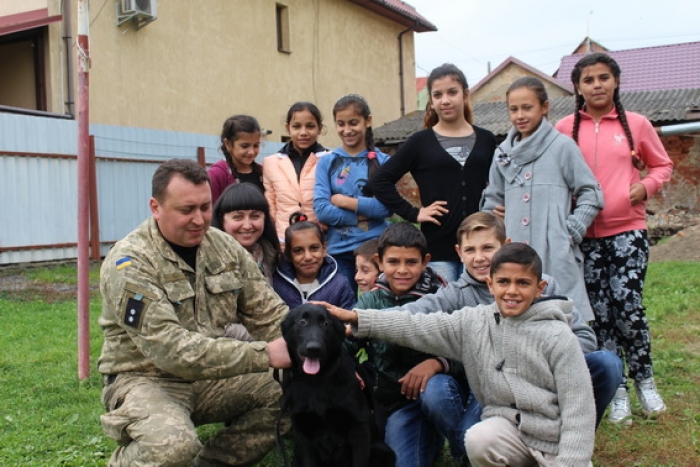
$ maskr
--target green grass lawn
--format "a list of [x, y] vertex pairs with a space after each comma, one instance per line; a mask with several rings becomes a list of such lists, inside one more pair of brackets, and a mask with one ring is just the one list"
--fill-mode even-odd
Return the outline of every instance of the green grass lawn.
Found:
[[[77, 308], [74, 291], [54, 284], [75, 284], [75, 268], [71, 266], [39, 268], [20, 273], [31, 281], [28, 287], [16, 290], [2, 282], [2, 278], [19, 272], [0, 269], [0, 415], [0, 465], [21, 466], [103, 466], [116, 445], [102, 434], [99, 417], [103, 410], [100, 403], [101, 379], [95, 368], [102, 340], [97, 321], [100, 307], [99, 294], [93, 290], [90, 311], [91, 330], [90, 334], [91, 376], [80, 383], [77, 376]], [[644, 420], [634, 399], [635, 415], [632, 427], [616, 427], [604, 421], [597, 435], [594, 465], [609, 467], [688, 467], [700, 465], [700, 282], [700, 263], [658, 263], [650, 265], [645, 296], [648, 316], [653, 337], [652, 344], [657, 384], [670, 410], [657, 420]], [[259, 466], [278, 466], [273, 452]], [[98, 275], [96, 266], [91, 272], [91, 284], [96, 284]], [[211, 434], [212, 429], [201, 430], [202, 437]], [[441, 466], [452, 465], [446, 461]]]

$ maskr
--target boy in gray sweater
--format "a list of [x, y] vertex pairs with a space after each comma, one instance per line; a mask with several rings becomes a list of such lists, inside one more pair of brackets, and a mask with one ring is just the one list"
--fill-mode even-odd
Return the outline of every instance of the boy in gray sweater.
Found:
[[[467, 306], [472, 307], [482, 304], [489, 304], [495, 301], [486, 282], [492, 258], [499, 249], [511, 241], [506, 236], [505, 226], [500, 218], [488, 212], [477, 212], [464, 219], [458, 228], [456, 248], [466, 270], [459, 279], [438, 290], [435, 294], [424, 295], [417, 301], [403, 305], [401, 309], [416, 313], [431, 313], [442, 311], [449, 313]], [[582, 318], [575, 306], [571, 311], [571, 327], [584, 354], [593, 385], [596, 410], [596, 427], [600, 423], [606, 408], [614, 396], [622, 378], [622, 362], [615, 353], [607, 350], [599, 350], [594, 332]], [[553, 277], [543, 274], [543, 279], [547, 282], [542, 296], [561, 295], [560, 287]]]
[[412, 314], [406, 311], [368, 310], [348, 311], [329, 306], [331, 312], [342, 320], [355, 325], [354, 332], [358, 337], [369, 337], [385, 340], [422, 351], [462, 361], [472, 390], [483, 409], [482, 421], [472, 426], [465, 435], [465, 446], [471, 466], [525, 465], [586, 467], [590, 465], [594, 442], [595, 416], [592, 387], [583, 354], [570, 327], [572, 301], [562, 297], [540, 298], [547, 284], [542, 279], [542, 263], [536, 252], [524, 243], [514, 243], [503, 246], [492, 258], [486, 282], [495, 300], [494, 304], [460, 309], [452, 313]]

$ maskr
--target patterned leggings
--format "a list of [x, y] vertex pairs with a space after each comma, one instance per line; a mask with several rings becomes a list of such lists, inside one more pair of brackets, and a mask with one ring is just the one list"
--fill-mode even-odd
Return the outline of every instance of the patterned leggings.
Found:
[[[642, 302], [642, 294], [649, 256], [649, 244], [646, 230], [634, 230], [603, 238], [585, 238], [580, 246], [585, 259], [584, 266], [584, 276], [588, 294], [596, 319], [591, 325], [596, 334], [599, 348], [609, 350], [624, 358], [627, 365], [629, 377], [637, 381], [652, 377], [651, 343], [649, 329]], [[622, 383], [626, 383], [624, 376]]]

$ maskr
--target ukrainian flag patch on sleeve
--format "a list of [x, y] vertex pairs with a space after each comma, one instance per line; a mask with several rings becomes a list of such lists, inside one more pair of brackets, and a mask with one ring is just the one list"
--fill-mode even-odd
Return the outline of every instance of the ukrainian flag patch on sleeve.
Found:
[[115, 265], [117, 270], [120, 270], [129, 266], [133, 263], [130, 257], [124, 257], [116, 261]]

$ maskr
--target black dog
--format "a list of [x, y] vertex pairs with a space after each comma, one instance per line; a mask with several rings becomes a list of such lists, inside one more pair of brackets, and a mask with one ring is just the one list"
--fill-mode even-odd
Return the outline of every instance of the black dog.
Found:
[[383, 441], [383, 431], [376, 423], [370, 385], [363, 393], [356, 376], [356, 371], [361, 371], [343, 347], [344, 325], [323, 307], [317, 305], [305, 304], [292, 309], [282, 324], [282, 334], [287, 344], [292, 363], [288, 376], [283, 379], [283, 411], [290, 414], [295, 438], [294, 456], [296, 465], [300, 467], [375, 467], [394, 466], [394, 453]]

